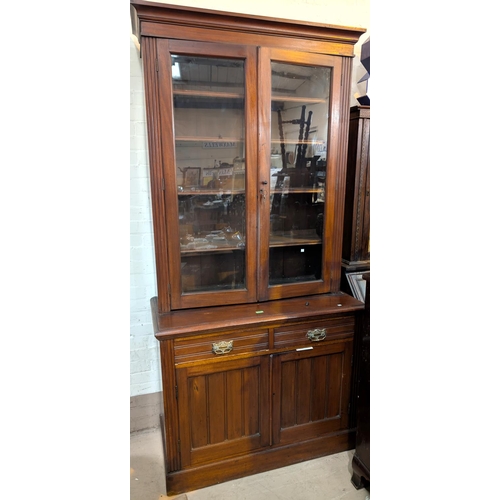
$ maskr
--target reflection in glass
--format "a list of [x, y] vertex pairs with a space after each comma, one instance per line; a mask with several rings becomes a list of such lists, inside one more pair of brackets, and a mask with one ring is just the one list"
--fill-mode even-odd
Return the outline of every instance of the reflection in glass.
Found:
[[245, 238], [246, 226], [244, 117], [245, 119], [244, 64], [242, 60], [174, 55], [172, 59], [176, 174], [178, 201], [182, 288], [183, 293], [245, 288]]
[[272, 72], [271, 133], [272, 137], [271, 154], [271, 195], [269, 267], [269, 284], [274, 285], [318, 280], [322, 278], [323, 222], [327, 168], [326, 161], [331, 68], [306, 66], [273, 62], [271, 66]]

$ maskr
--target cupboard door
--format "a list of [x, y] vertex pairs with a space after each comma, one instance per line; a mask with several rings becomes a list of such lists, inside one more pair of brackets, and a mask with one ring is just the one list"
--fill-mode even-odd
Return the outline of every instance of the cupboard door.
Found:
[[177, 369], [180, 433], [181, 465], [185, 467], [216, 461], [253, 451], [269, 445], [270, 438], [269, 419], [269, 389], [270, 365], [268, 355], [240, 360], [197, 365]]
[[318, 348], [307, 348], [273, 356], [273, 445], [284, 445], [295, 442], [303, 441], [348, 428], [348, 411], [351, 370], [352, 340]]
[[339, 142], [338, 123], [340, 100], [340, 58], [329, 56], [276, 49], [262, 48], [259, 53], [259, 72], [262, 96], [260, 103], [260, 135], [264, 138], [259, 144], [260, 217], [259, 282], [259, 299], [265, 300], [328, 292], [331, 288], [333, 250], [333, 237], [343, 229], [334, 227], [334, 206]]
[[256, 51], [239, 46], [160, 39], [158, 43], [159, 81], [165, 190], [165, 206], [167, 223], [167, 240], [171, 301], [171, 308], [176, 309], [254, 301], [256, 297], [256, 190], [255, 182], [257, 139], [252, 127], [256, 106]]

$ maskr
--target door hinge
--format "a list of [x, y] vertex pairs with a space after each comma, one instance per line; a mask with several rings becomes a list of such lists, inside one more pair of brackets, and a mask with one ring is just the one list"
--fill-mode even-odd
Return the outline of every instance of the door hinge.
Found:
[[171, 285], [169, 282], [167, 286], [168, 292], [168, 294], [171, 295]]
[[177, 400], [178, 398], [178, 387], [176, 384], [175, 389], [175, 396]]
[[155, 66], [156, 72], [159, 72], [159, 65], [158, 58], [156, 58], [155, 62]]
[[163, 177], [161, 182], [162, 190], [165, 191], [165, 180]]

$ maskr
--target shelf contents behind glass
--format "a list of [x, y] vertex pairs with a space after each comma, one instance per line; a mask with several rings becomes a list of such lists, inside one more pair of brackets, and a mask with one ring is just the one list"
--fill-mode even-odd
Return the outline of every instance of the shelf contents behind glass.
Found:
[[213, 166], [199, 167], [193, 167], [189, 165], [185, 167], [178, 166], [177, 169], [178, 196], [189, 195], [195, 193], [201, 193], [209, 195], [232, 194], [244, 193], [245, 189], [245, 167], [244, 160], [237, 157], [232, 160], [234, 163], [213, 159]]
[[245, 287], [245, 260], [246, 246], [245, 235], [246, 231], [245, 222], [245, 197], [244, 190], [239, 194], [219, 192], [208, 187], [204, 193], [200, 190], [194, 193], [184, 191], [178, 196], [179, 210], [179, 223], [182, 287], [183, 293], [222, 290], [241, 289]]
[[331, 68], [272, 62], [272, 89], [284, 89], [278, 92], [273, 91], [271, 98], [271, 185], [269, 255], [269, 285], [283, 285], [320, 280], [322, 276], [323, 250], [323, 224], [327, 167], [327, 147], [330, 82]]

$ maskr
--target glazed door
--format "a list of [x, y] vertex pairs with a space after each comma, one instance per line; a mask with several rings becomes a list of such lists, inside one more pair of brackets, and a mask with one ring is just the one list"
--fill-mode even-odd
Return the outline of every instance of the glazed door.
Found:
[[273, 445], [284, 445], [309, 439], [348, 428], [348, 409], [351, 372], [352, 340], [322, 347], [311, 347], [273, 356]]
[[340, 100], [340, 58], [283, 50], [262, 48], [259, 53], [259, 78], [261, 85], [262, 98], [259, 103], [260, 130], [259, 155], [259, 273], [259, 300], [266, 300], [329, 292], [332, 287], [332, 264], [338, 256], [333, 253], [333, 237], [339, 230], [334, 225], [335, 185], [339, 152], [338, 123]]
[[178, 396], [179, 408], [181, 460], [182, 468], [220, 460], [259, 449], [269, 445], [270, 438], [269, 419], [269, 356], [258, 356], [241, 360], [208, 363], [177, 369]]
[[171, 309], [177, 309], [248, 302], [256, 300], [256, 164], [257, 138], [253, 127], [256, 105], [256, 52], [246, 47], [213, 43], [202, 43], [159, 39], [158, 44], [159, 78], [165, 201], [169, 279]]

